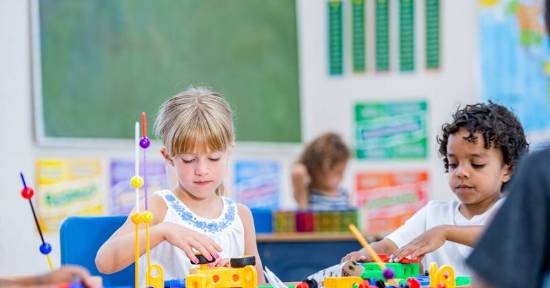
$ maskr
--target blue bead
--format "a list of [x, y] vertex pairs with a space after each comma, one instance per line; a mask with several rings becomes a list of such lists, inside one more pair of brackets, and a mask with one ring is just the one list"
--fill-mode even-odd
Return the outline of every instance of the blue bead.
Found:
[[41, 244], [40, 247], [40, 252], [45, 255], [47, 255], [51, 252], [52, 248], [50, 244], [45, 242], [46, 243]]

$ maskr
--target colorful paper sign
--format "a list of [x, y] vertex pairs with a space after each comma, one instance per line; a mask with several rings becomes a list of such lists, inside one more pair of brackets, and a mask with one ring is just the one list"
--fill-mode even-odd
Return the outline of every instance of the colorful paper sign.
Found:
[[390, 31], [389, 24], [390, 26], [389, 4], [389, 0], [375, 0], [375, 34], [376, 48], [375, 52], [376, 68], [377, 71], [389, 71], [390, 67]]
[[425, 40], [426, 68], [430, 70], [433, 69], [438, 69], [440, 66], [440, 11], [440, 0], [425, 0], [425, 27], [426, 25]]
[[400, 71], [405, 72], [414, 71], [415, 67], [415, 8], [414, 10], [415, 0], [399, 0], [399, 59]]
[[483, 98], [509, 107], [518, 117], [524, 128], [530, 134], [546, 138], [550, 133], [550, 54], [549, 38], [544, 25], [544, 1], [510, 0], [502, 1], [481, 1], [479, 10], [480, 50]]
[[363, 231], [372, 234], [384, 234], [392, 231], [400, 226], [427, 202], [428, 173], [425, 171], [410, 171], [408, 172], [360, 172], [356, 174], [356, 203], [359, 208], [363, 210], [363, 215], [362, 222], [363, 226]]
[[352, 8], [352, 21], [351, 25], [352, 29], [352, 66], [354, 72], [364, 72], [366, 69], [366, 51], [365, 18], [365, 0], [352, 0], [351, 6]]
[[103, 174], [102, 162], [97, 159], [40, 159], [36, 162], [37, 176], [37, 190], [36, 199], [39, 211], [38, 215], [44, 232], [57, 232], [63, 219], [69, 216], [80, 215], [102, 215], [105, 211], [105, 206], [104, 202], [106, 193], [105, 184], [102, 180]]
[[328, 14], [328, 36], [329, 75], [341, 75], [343, 71], [343, 5], [342, 0], [328, 0], [327, 4]]
[[244, 204], [252, 208], [264, 208], [277, 209], [280, 205], [280, 179], [281, 173], [280, 165], [277, 161], [263, 160], [237, 160], [234, 165], [234, 185], [235, 199], [239, 202]]
[[[135, 205], [135, 189], [130, 184], [130, 180], [134, 175], [134, 160], [117, 160], [115, 159], [110, 162], [110, 199], [109, 212], [113, 215], [128, 215]], [[169, 188], [168, 183], [167, 175], [164, 162], [159, 160], [148, 160], [145, 165], [141, 164], [142, 170], [141, 176], [145, 175], [144, 180], [144, 188], [140, 190], [142, 198], [146, 187], [149, 195], [156, 191]]]
[[358, 159], [418, 159], [427, 157], [427, 101], [405, 101], [403, 102], [377, 102], [357, 103], [355, 106], [356, 155]]

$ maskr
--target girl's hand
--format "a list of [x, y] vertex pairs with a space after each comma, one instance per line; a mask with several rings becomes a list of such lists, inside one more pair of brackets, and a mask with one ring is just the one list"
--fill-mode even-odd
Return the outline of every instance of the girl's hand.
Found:
[[371, 257], [363, 250], [365, 249], [360, 249], [360, 250], [349, 253], [341, 259], [341, 263], [343, 263], [349, 261], [358, 261], [363, 262], [370, 261]]
[[222, 252], [221, 247], [214, 241], [205, 235], [177, 224], [166, 222], [164, 222], [158, 225], [162, 225], [164, 239], [171, 244], [183, 250], [187, 257], [194, 263], [198, 263], [199, 261], [195, 255], [195, 251], [201, 254], [210, 261], [217, 258], [220, 258], [218, 252]]
[[426, 254], [434, 251], [444, 245], [447, 238], [446, 231], [443, 226], [438, 226], [428, 230], [412, 241], [408, 244], [394, 252], [390, 258], [397, 262], [403, 258], [422, 258]]
[[215, 262], [211, 263], [209, 263], [209, 267], [229, 267], [230, 261], [230, 259], [228, 258], [224, 258], [218, 257]]

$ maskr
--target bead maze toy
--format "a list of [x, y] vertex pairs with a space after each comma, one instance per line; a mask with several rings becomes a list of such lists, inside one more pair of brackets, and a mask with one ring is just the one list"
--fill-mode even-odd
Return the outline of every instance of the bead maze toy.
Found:
[[23, 198], [28, 200], [37, 229], [39, 233], [42, 243], [39, 247], [41, 254], [45, 255], [47, 259], [49, 267], [50, 267], [51, 271], [55, 271], [49, 254], [51, 253], [52, 249], [51, 245], [49, 243], [45, 242], [43, 234], [37, 218], [35, 210], [31, 199], [34, 195], [34, 191], [31, 187], [26, 184], [25, 178], [22, 172], [20, 172], [20, 176], [22, 183], [23, 187], [21, 191], [21, 195]]
[[[34, 196], [34, 192], [33, 188], [27, 185], [25, 178], [22, 172], [20, 172], [20, 177], [23, 187], [21, 191], [21, 195], [23, 198], [28, 200], [32, 213], [36, 226], [38, 232], [42, 243], [39, 247], [41, 254], [45, 255], [50, 269], [53, 273], [54, 269], [53, 264], [51, 259], [50, 254], [52, 250], [51, 244], [45, 241], [34, 207], [32, 201], [32, 197]], [[84, 286], [78, 278], [70, 283], [66, 283], [58, 285], [59, 288], [71, 287], [72, 288], [83, 288]]]
[[[140, 225], [143, 224], [145, 229], [146, 270], [146, 274], [145, 281], [146, 287], [160, 288], [164, 288], [164, 275], [163, 268], [157, 264], [151, 264], [150, 248], [149, 225], [153, 219], [153, 214], [148, 210], [147, 187], [144, 178], [139, 175], [140, 170], [139, 165], [140, 161], [139, 157], [140, 148], [143, 149], [143, 174], [145, 177], [146, 157], [146, 150], [150, 145], [150, 141], [146, 133], [146, 113], [142, 111], [142, 138], [139, 137], [140, 127], [139, 121], [135, 123], [135, 175], [131, 178], [130, 183], [135, 189], [136, 199], [136, 206], [135, 211], [130, 217], [135, 226], [135, 287], [139, 288], [140, 267], [139, 263], [140, 253]], [[142, 187], [144, 191], [144, 211], [140, 212], [140, 206], [139, 193]]]

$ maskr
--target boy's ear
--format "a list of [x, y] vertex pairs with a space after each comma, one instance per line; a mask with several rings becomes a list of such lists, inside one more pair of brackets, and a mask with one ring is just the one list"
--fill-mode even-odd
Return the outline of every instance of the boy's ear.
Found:
[[503, 180], [502, 178], [503, 183], [505, 183], [507, 182], [511, 179], [512, 173], [513, 172], [511, 166], [508, 164], [504, 164], [503, 169], [503, 175], [502, 173]]
[[169, 165], [174, 166], [173, 160], [168, 153], [166, 148], [161, 146], [160, 151], [161, 154], [165, 160]]

